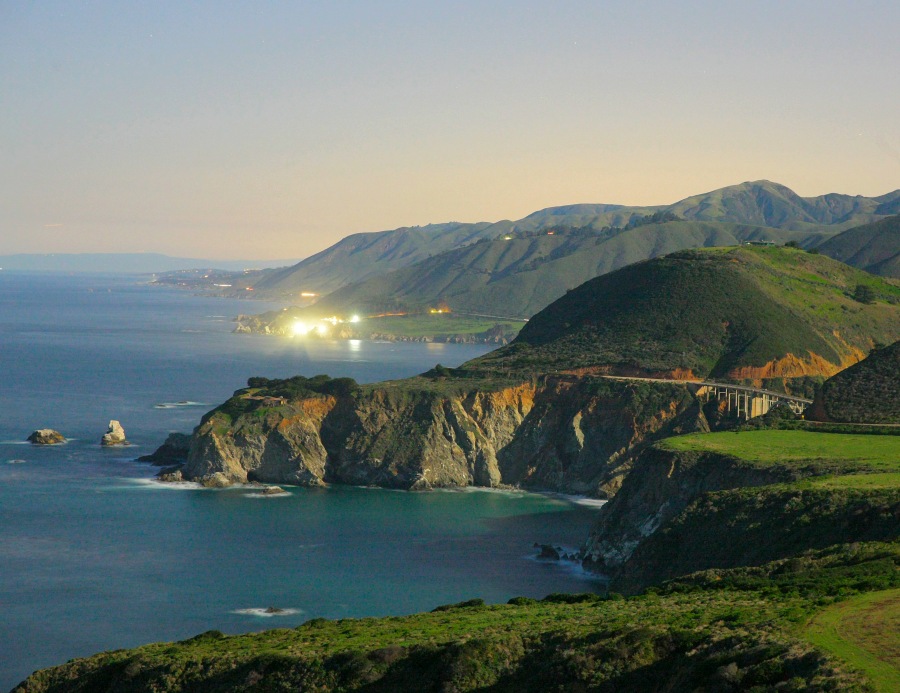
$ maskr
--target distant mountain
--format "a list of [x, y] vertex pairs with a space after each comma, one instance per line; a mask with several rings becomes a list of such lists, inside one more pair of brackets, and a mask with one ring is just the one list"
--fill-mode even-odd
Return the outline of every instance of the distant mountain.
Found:
[[0, 256], [0, 267], [7, 270], [30, 271], [91, 272], [139, 273], [152, 273], [201, 268], [212, 268], [237, 271], [252, 268], [271, 268], [289, 264], [292, 260], [273, 260], [269, 261], [251, 260], [217, 260], [174, 257], [156, 253], [81, 253], [77, 254], [54, 253], [50, 254], [17, 254]]
[[900, 424], [900, 341], [891, 345], [876, 349], [864, 360], [840, 372], [825, 382], [816, 397], [810, 413], [812, 418], [827, 421], [866, 423], [891, 423]]
[[709, 246], [734, 246], [746, 241], [796, 242], [806, 247], [822, 240], [821, 234], [718, 222], [665, 221], [603, 232], [554, 226], [552, 231], [520, 233], [513, 230], [498, 240], [482, 240], [473, 244], [447, 251], [404, 268], [344, 287], [321, 300], [312, 310], [324, 312], [373, 314], [392, 310], [413, 311], [441, 306], [457, 311], [516, 317], [531, 316], [576, 286], [594, 277], [638, 261], [663, 255], [682, 249]]
[[406, 227], [388, 231], [356, 234], [348, 236], [329, 248], [292, 266], [271, 272], [253, 286], [260, 295], [289, 295], [307, 292], [326, 294], [347, 284], [414, 263], [440, 252], [495, 235], [498, 231], [485, 231], [497, 225], [486, 223], [471, 224], [448, 223], [416, 227]]
[[[761, 381], [831, 375], [866, 356], [873, 342], [890, 343], [900, 338], [900, 285], [822, 257], [786, 247], [687, 250], [635, 264], [586, 282], [544, 309], [525, 325], [513, 343], [468, 364], [477, 368], [513, 371], [536, 369], [583, 369], [623, 374], [678, 376]], [[866, 284], [873, 302], [862, 303], [853, 298], [858, 284]]]
[[[855, 267], [883, 276], [900, 278], [900, 215], [895, 215], [876, 222], [847, 230], [831, 238], [818, 247], [821, 253]], [[900, 195], [893, 201], [900, 202]]]
[[[496, 239], [507, 233], [519, 234], [561, 227], [583, 228], [598, 231], [608, 228], [623, 228], [641, 218], [658, 213], [669, 212], [686, 221], [725, 223], [829, 235], [888, 216], [900, 202], [900, 190], [875, 198], [835, 194], [804, 198], [784, 186], [767, 181], [755, 181], [732, 186], [688, 198], [670, 205], [650, 206], [631, 206], [611, 204], [576, 204], [539, 210], [517, 221], [436, 224], [349, 236], [331, 247], [291, 267], [269, 273], [254, 285], [258, 296], [289, 298], [304, 291], [324, 295], [347, 285], [410, 266], [432, 256], [485, 239]], [[668, 244], [670, 250], [684, 246], [676, 240]]]

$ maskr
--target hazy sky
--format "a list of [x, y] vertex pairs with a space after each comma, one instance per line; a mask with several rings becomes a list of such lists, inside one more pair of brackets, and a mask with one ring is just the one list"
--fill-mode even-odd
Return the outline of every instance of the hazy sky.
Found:
[[807, 1], [453, 2], [101, 2], [0, 0], [0, 253], [33, 252], [155, 251], [184, 256], [251, 259], [303, 257], [350, 233], [432, 222], [516, 219], [542, 207], [579, 202], [661, 204], [730, 184], [765, 178], [783, 183], [804, 196], [833, 192], [878, 195], [900, 187], [900, 92], [898, 88], [900, 3]]

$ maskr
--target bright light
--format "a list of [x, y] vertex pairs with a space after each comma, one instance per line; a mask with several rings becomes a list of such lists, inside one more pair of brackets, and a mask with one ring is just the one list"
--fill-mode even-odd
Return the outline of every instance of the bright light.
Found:
[[316, 332], [321, 336], [327, 336], [329, 332], [329, 328], [325, 324], [321, 323], [316, 327]]
[[358, 315], [354, 315], [350, 318], [349, 322], [352, 323], [356, 323], [360, 322], [360, 318]]
[[309, 333], [312, 328], [305, 323], [301, 321], [296, 321], [292, 326], [292, 334], [295, 336], [304, 336]]
[[319, 295], [319, 294], [312, 292], [301, 292], [300, 295], [302, 297], [315, 297]]

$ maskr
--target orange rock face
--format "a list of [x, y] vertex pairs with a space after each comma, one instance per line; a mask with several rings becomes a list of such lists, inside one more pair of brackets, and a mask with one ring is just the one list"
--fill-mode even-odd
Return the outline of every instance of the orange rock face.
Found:
[[773, 360], [760, 367], [743, 367], [734, 369], [728, 372], [727, 377], [731, 379], [759, 381], [769, 378], [794, 378], [806, 376], [820, 376], [829, 377], [860, 360], [861, 355], [853, 353], [844, 358], [840, 364], [836, 364], [815, 353], [809, 352], [809, 357], [801, 358], [793, 354], [789, 354], [779, 359]]

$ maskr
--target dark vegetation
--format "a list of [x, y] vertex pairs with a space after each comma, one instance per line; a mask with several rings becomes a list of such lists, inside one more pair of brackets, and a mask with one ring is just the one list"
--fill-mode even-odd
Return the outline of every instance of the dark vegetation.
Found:
[[236, 391], [227, 401], [204, 415], [201, 421], [201, 426], [214, 416], [223, 419], [222, 424], [227, 425], [242, 415], [252, 412], [262, 414], [281, 404], [280, 398], [289, 401], [318, 396], [351, 397], [361, 388], [354, 379], [349, 377], [333, 378], [323, 373], [312, 377], [296, 376], [285, 379], [270, 379], [263, 377], [252, 377], [248, 379], [248, 387]]
[[867, 358], [830, 378], [823, 384], [813, 406], [811, 415], [828, 421], [857, 423], [880, 424], [900, 424], [900, 340], [888, 346], [873, 349]]
[[[633, 265], [592, 280], [571, 291], [529, 321], [512, 344], [468, 364], [487, 369], [527, 370], [605, 367], [620, 373], [648, 374], [687, 370], [700, 377], [725, 378], [745, 368], [759, 368], [757, 379], [778, 376], [766, 365], [789, 356], [802, 362], [814, 354], [837, 369], [849, 355], [846, 344], [865, 350], [873, 339], [893, 341], [900, 332], [900, 287], [820, 256], [816, 257], [788, 248], [739, 248], [684, 251]], [[851, 297], [861, 283], [869, 288], [877, 305], [862, 305]], [[816, 375], [816, 366], [810, 365], [807, 372], [792, 372], [791, 377]]]

